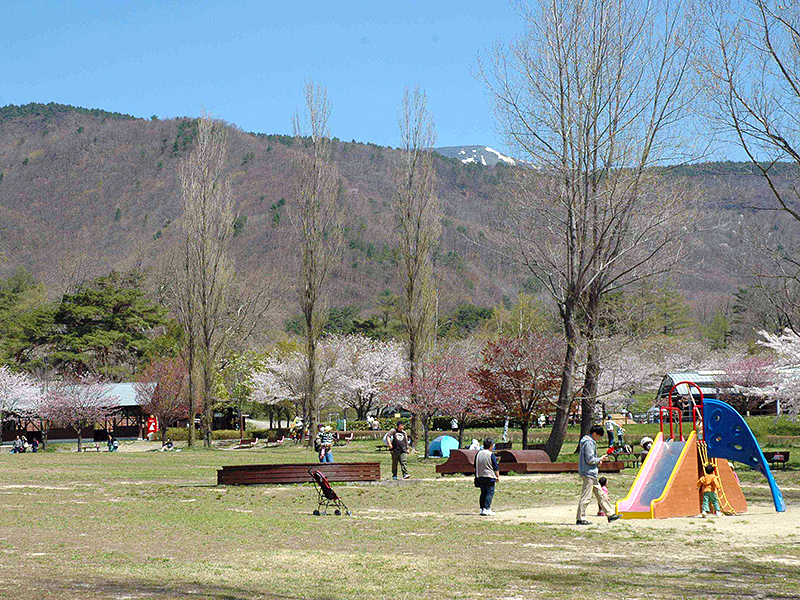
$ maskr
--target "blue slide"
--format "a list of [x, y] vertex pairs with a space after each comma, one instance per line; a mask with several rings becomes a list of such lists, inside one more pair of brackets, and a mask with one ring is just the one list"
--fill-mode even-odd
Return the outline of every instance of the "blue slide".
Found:
[[740, 413], [727, 403], [712, 399], [704, 399], [703, 404], [704, 422], [704, 431], [709, 457], [727, 459], [745, 464], [762, 473], [767, 478], [777, 512], [784, 512], [787, 508], [781, 492], [769, 468], [768, 464], [754, 435]]

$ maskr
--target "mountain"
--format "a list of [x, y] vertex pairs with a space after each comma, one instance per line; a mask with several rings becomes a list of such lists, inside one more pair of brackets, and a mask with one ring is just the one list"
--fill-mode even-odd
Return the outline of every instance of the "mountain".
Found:
[[489, 147], [483, 146], [453, 146], [436, 148], [435, 151], [444, 156], [456, 159], [465, 164], [475, 163], [485, 166], [494, 166], [500, 163], [507, 165], [515, 165], [517, 161]]
[[[181, 195], [176, 168], [190, 150], [195, 129], [195, 119], [140, 119], [118, 113], [51, 104], [0, 107], [0, 253], [0, 276], [24, 265], [56, 296], [80, 280], [135, 266], [157, 269], [179, 234]], [[442, 212], [442, 232], [434, 255], [441, 315], [464, 302], [490, 307], [515, 297], [521, 290], [536, 291], [536, 281], [490, 247], [487, 225], [503, 203], [502, 184], [511, 171], [512, 159], [481, 145], [439, 148], [434, 155], [437, 194]], [[402, 288], [396, 252], [393, 169], [398, 157], [397, 150], [367, 143], [333, 141], [333, 156], [340, 171], [339, 192], [345, 206], [346, 236], [342, 258], [331, 277], [329, 306], [356, 305], [369, 312], [376, 296], [387, 289], [397, 292]], [[295, 140], [290, 136], [251, 134], [231, 126], [228, 163], [237, 214], [233, 251], [241, 276], [280, 279], [287, 293], [284, 313], [297, 313], [294, 298], [296, 247], [291, 220], [292, 172], [290, 151]], [[685, 168], [674, 174], [689, 182], [703, 198], [704, 211], [719, 216], [719, 226], [711, 231], [698, 230], [692, 264], [673, 277], [691, 300], [709, 296], [719, 303], [742, 284], [725, 262], [725, 252], [734, 245], [740, 222], [763, 220], [765, 232], [780, 229], [780, 218], [774, 213], [756, 215], [750, 207], [772, 203], [762, 178], [740, 163], [709, 163]]]
[[[135, 266], [156, 267], [177, 237], [182, 203], [176, 168], [190, 150], [195, 128], [195, 119], [138, 119], [105, 111], [50, 104], [0, 107], [0, 249], [7, 259], [0, 264], [0, 274], [25, 265], [55, 296], [77, 280]], [[500, 183], [507, 174], [503, 168], [470, 165], [435, 154], [436, 190], [443, 215], [441, 236], [434, 258], [440, 289], [440, 310], [445, 311], [465, 301], [489, 307], [517, 294], [526, 277], [477, 240], [485, 240], [485, 225], [489, 220]], [[388, 288], [398, 293], [401, 289], [394, 235], [395, 216], [391, 207], [394, 191], [393, 168], [398, 152], [378, 145], [333, 140], [333, 155], [340, 172], [339, 193], [345, 202], [346, 238], [342, 260], [332, 274], [330, 305], [371, 307], [374, 297]], [[233, 249], [240, 274], [284, 279], [288, 291], [296, 281], [291, 266], [296, 258], [291, 221], [292, 173], [290, 153], [294, 140], [291, 136], [252, 134], [231, 127], [228, 164], [238, 217]]]

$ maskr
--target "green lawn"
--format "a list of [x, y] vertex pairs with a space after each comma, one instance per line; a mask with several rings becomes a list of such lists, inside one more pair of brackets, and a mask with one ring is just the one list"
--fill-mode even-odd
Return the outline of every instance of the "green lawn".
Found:
[[[0, 598], [213, 598], [217, 599], [294, 598], [420, 599], [479, 598], [587, 598], [740, 597], [785, 598], [800, 596], [800, 525], [797, 513], [769, 514], [769, 494], [757, 473], [740, 473], [754, 514], [724, 520], [674, 519], [667, 522], [622, 521], [609, 525], [594, 517], [597, 525], [582, 529], [573, 524], [579, 482], [576, 475], [508, 476], [499, 483], [494, 506], [497, 518], [477, 517], [477, 491], [468, 477], [435, 478], [433, 466], [439, 461], [410, 458], [412, 481], [333, 485], [354, 513], [354, 517], [311, 516], [317, 497], [312, 485], [216, 487], [216, 470], [223, 465], [262, 462], [314, 462], [314, 452], [294, 446], [241, 451], [197, 450], [176, 453], [126, 452], [116, 454], [57, 452], [20, 455], [0, 454], [0, 494], [4, 519], [0, 535]], [[384, 478], [391, 474], [388, 453], [373, 451], [377, 442], [357, 442], [335, 450], [336, 461], [381, 461]], [[800, 501], [800, 473], [794, 468], [776, 475], [790, 506]], [[613, 498], [624, 496], [636, 472], [628, 471], [610, 478]], [[778, 523], [775, 535], [763, 531], [771, 523]]]

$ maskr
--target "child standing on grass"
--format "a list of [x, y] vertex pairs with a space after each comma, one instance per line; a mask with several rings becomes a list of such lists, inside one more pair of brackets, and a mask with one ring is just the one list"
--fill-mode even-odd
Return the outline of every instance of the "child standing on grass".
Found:
[[[603, 476], [598, 478], [598, 482], [601, 487], [602, 494], [606, 501], [610, 505], [609, 495], [609, 491], [607, 487], [607, 478]], [[609, 516], [604, 512], [599, 500], [598, 502], [598, 511], [597, 516]]]
[[701, 516], [705, 518], [709, 509], [709, 504], [713, 504], [715, 511], [718, 516], [722, 515], [721, 509], [717, 495], [720, 485], [719, 479], [715, 472], [715, 467], [710, 464], [705, 466], [705, 475], [700, 478], [697, 484], [703, 495], [702, 508]]

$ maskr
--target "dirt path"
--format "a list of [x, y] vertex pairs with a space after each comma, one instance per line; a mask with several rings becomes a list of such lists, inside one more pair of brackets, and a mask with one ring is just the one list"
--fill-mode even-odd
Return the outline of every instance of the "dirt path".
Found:
[[[680, 533], [689, 536], [701, 531], [708, 535], [722, 536], [731, 544], [737, 544], [745, 546], [760, 546], [771, 543], [783, 543], [790, 539], [796, 543], [800, 543], [800, 509], [789, 507], [785, 513], [777, 513], [771, 504], [751, 504], [745, 514], [735, 516], [703, 519], [698, 517], [659, 519], [624, 519], [609, 525], [604, 517], [589, 516], [588, 519], [594, 524], [586, 529], [593, 529], [609, 527], [622, 528], [635, 532], [650, 532], [656, 535]], [[530, 509], [499, 511], [494, 518], [513, 523], [535, 522], [562, 526], [569, 525], [574, 527], [576, 504], [568, 504]]]

